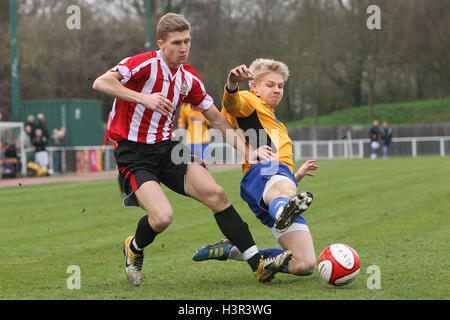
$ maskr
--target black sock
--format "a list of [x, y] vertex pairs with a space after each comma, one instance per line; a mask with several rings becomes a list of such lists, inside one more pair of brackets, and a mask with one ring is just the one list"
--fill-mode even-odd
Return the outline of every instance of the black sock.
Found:
[[[134, 239], [132, 240], [130, 248], [133, 252], [137, 253], [141, 253], [145, 247], [152, 243], [156, 237], [159, 233], [153, 230], [148, 221], [148, 216], [146, 215], [140, 219], [136, 230]], [[134, 243], [136, 244], [137, 248], [135, 247]]]
[[248, 263], [254, 272], [255, 271], [258, 269], [260, 261], [262, 257], [262, 255], [258, 253], [258, 254], [253, 255], [252, 257], [247, 260]]
[[[215, 212], [214, 216], [219, 227], [223, 234], [242, 252], [244, 252], [255, 244], [247, 224], [242, 219], [233, 207], [232, 205], [224, 210], [216, 213]], [[254, 272], [258, 267], [261, 256], [258, 252], [247, 260], [247, 261]]]

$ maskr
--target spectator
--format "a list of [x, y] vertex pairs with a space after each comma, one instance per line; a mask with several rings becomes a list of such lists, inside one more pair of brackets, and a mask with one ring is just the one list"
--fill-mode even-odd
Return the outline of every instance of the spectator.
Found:
[[34, 115], [31, 115], [31, 114], [27, 116], [27, 122], [25, 124], [27, 125], [28, 124], [32, 126], [33, 128], [35, 125], [35, 119]]
[[27, 133], [30, 139], [30, 141], [33, 140], [34, 136], [34, 133], [36, 128], [36, 124], [34, 115], [28, 115], [27, 118], [27, 120], [25, 124], [25, 129], [28, 125], [30, 129], [26, 130]]
[[54, 146], [58, 146], [59, 144], [59, 139], [58, 135], [59, 131], [57, 128], [54, 128], [52, 131], [52, 141]]
[[64, 146], [64, 147], [68, 145], [68, 141], [66, 128], [65, 127], [61, 127], [59, 131], [59, 140], [60, 146]]
[[33, 133], [33, 129], [31, 125], [27, 123], [25, 126], [25, 134], [26, 132], [25, 141], [25, 149], [31, 148], [32, 147], [32, 143], [31, 142], [34, 135]]
[[17, 153], [16, 141], [12, 143], [5, 143], [2, 147], [2, 151], [1, 149], [3, 155], [0, 159], [0, 163], [3, 168], [3, 178], [15, 178], [20, 171], [21, 167], [20, 158]]
[[46, 148], [48, 141], [48, 140], [43, 134], [42, 130], [38, 127], [35, 131], [35, 135], [32, 141], [33, 146], [35, 147], [35, 162], [41, 167], [47, 169], [48, 165], [48, 151], [47, 153]]
[[44, 114], [40, 113], [37, 116], [37, 121], [35, 129], [41, 129], [42, 133], [42, 136], [46, 137], [48, 143], [49, 139], [49, 135], [48, 130], [47, 128]]
[[373, 160], [377, 158], [377, 150], [379, 147], [379, 142], [380, 135], [379, 124], [377, 120], [373, 120], [373, 122], [369, 132], [370, 141], [371, 145], [371, 159]]
[[53, 131], [52, 138], [54, 146], [67, 146], [68, 144], [66, 132], [66, 128], [65, 127], [61, 127], [59, 130], [55, 128]]
[[380, 132], [381, 141], [382, 145], [382, 152], [383, 158], [387, 158], [388, 156], [388, 150], [393, 136], [392, 132], [392, 128], [390, 128], [387, 121], [383, 121], [382, 126]]

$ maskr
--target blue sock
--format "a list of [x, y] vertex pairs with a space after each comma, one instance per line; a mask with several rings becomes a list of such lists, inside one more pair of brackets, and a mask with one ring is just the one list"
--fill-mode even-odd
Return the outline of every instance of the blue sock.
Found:
[[280, 197], [271, 201], [269, 205], [269, 213], [273, 220], [276, 220], [276, 215], [280, 207], [284, 206], [289, 202], [289, 198], [284, 197]]
[[280, 272], [283, 273], [290, 274], [289, 270], [288, 269], [289, 264], [288, 264], [284, 267], [282, 268]]
[[[276, 219], [276, 215], [280, 207], [284, 206], [289, 202], [289, 198], [284, 197], [280, 197], [271, 201], [269, 205], [269, 213], [271, 217], [272, 217], [274, 221]], [[280, 254], [285, 251], [284, 250], [273, 248], [269, 248], [271, 249], [263, 249], [259, 250], [260, 254], [264, 256], [265, 258], [275, 256]], [[288, 268], [288, 266], [286, 266], [280, 271], [283, 273], [289, 273]]]
[[260, 249], [259, 251], [260, 253], [264, 258], [277, 256], [278, 255], [284, 252], [283, 250], [275, 248], [272, 248], [268, 249]]
[[[275, 248], [271, 248], [269, 249], [260, 249], [259, 252], [264, 258], [276, 256], [284, 252], [284, 250], [279, 249]], [[286, 265], [280, 272], [289, 274], [288, 267], [288, 265]]]

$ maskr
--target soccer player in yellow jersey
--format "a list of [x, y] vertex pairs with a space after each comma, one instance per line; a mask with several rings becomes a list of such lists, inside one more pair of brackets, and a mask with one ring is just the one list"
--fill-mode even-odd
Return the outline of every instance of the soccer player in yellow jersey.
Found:
[[[314, 176], [310, 171], [318, 168], [314, 160], [308, 160], [294, 173], [292, 143], [286, 128], [275, 116], [275, 110], [282, 98], [284, 85], [289, 75], [288, 67], [282, 62], [269, 59], [256, 59], [248, 68], [244, 65], [233, 68], [229, 73], [222, 100], [223, 107], [222, 112], [228, 120], [234, 129], [242, 129], [247, 141], [254, 149], [267, 144], [268, 151], [272, 154], [271, 161], [263, 161], [256, 164], [243, 163], [243, 170], [244, 176], [241, 182], [241, 196], [248, 204], [250, 208], [261, 222], [270, 228], [273, 234], [283, 249], [292, 251], [292, 259], [282, 272], [301, 276], [313, 274], [315, 268], [316, 260], [312, 238], [306, 221], [302, 214], [311, 204], [313, 197], [310, 192], [304, 191], [297, 193], [298, 183], [306, 176]], [[204, 247], [197, 251], [193, 259], [199, 261], [211, 259], [224, 260], [229, 259], [242, 260], [240, 252], [229, 240], [225, 239], [216, 244]], [[259, 251], [265, 256], [271, 256], [279, 254], [282, 250], [273, 248]], [[250, 91], [239, 91], [238, 83], [249, 81]]]
[[210, 125], [209, 121], [205, 118], [201, 112], [192, 110], [191, 106], [188, 104], [183, 104], [181, 108], [178, 120], [178, 129], [187, 129], [186, 138], [186, 143], [191, 149], [195, 156], [199, 157], [201, 159], [208, 160], [207, 152], [205, 151], [210, 141], [210, 136], [208, 130]]

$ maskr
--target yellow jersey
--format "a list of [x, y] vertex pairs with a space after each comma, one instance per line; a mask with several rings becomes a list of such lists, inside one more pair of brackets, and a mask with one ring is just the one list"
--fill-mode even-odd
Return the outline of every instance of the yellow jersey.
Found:
[[178, 120], [178, 128], [182, 127], [187, 130], [186, 139], [186, 144], [202, 144], [210, 142], [210, 136], [208, 130], [210, 123], [204, 116], [201, 112], [192, 110], [189, 104], [182, 104]]
[[[274, 108], [269, 105], [252, 91], [237, 91], [234, 93], [229, 93], [225, 86], [222, 102], [222, 113], [227, 119], [234, 129], [242, 129], [247, 142], [254, 149], [264, 145], [270, 145], [275, 156], [271, 161], [277, 161], [286, 165], [293, 172], [294, 168], [292, 146], [292, 142], [288, 135], [287, 128], [275, 117]], [[251, 166], [245, 159], [242, 165], [244, 175], [251, 167]]]

